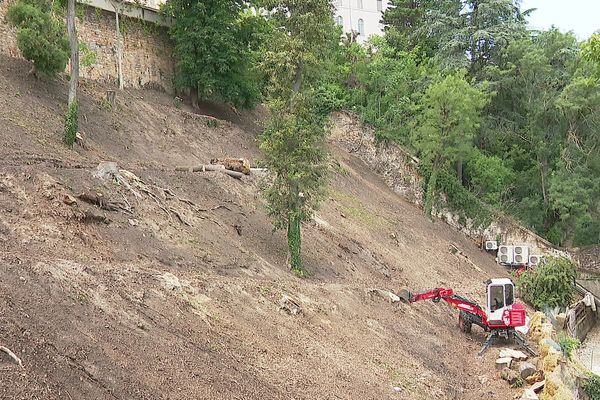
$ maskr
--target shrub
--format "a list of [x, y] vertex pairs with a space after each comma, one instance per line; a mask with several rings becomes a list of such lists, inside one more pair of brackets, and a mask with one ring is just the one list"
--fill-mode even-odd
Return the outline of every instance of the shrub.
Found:
[[51, 14], [51, 2], [44, 0], [19, 0], [9, 8], [6, 17], [7, 21], [13, 26], [17, 28], [17, 44], [24, 57], [33, 62], [36, 75], [51, 79], [55, 78], [58, 73], [65, 70], [69, 55], [69, 45], [64, 24]]
[[537, 309], [541, 309], [545, 307], [556, 307], [565, 308], [571, 303], [573, 294], [573, 284], [576, 278], [577, 274], [575, 266], [569, 259], [562, 257], [550, 257], [544, 259], [536, 269], [522, 273], [518, 278], [517, 283], [522, 299], [531, 304]]
[[571, 358], [572, 352], [579, 347], [581, 343], [578, 339], [571, 337], [563, 332], [558, 333], [558, 342], [562, 350], [566, 357]]
[[68, 146], [72, 147], [76, 140], [78, 129], [78, 106], [76, 102], [75, 102], [70, 105], [68, 109], [65, 118], [65, 127], [63, 140]]
[[600, 376], [589, 372], [587, 381], [583, 384], [583, 389], [592, 400], [600, 400]]

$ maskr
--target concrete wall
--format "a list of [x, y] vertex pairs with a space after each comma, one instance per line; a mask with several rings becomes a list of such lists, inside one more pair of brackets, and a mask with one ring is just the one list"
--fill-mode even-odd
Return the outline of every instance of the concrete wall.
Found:
[[[124, 51], [123, 66], [124, 82], [126, 87], [152, 87], [171, 92], [173, 76], [172, 45], [168, 38], [165, 28], [151, 23], [129, 18], [123, 18], [122, 27]], [[81, 62], [81, 78], [116, 84], [117, 78], [115, 13], [91, 7], [84, 6], [85, 13], [78, 13], [77, 25], [80, 43], [84, 44], [87, 49], [88, 54], [95, 54], [95, 60], [93, 64], [88, 66], [83, 65], [85, 53], [80, 54]], [[4, 0], [0, 5], [0, 53], [14, 57], [21, 57], [16, 42], [16, 32], [5, 23], [4, 18], [9, 5], [15, 0]]]

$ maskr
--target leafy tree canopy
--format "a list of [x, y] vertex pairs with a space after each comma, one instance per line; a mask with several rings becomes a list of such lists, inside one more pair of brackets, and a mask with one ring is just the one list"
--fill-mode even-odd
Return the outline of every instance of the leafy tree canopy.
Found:
[[37, 75], [50, 79], [55, 78], [57, 74], [65, 70], [69, 57], [69, 45], [66, 33], [66, 26], [51, 13], [51, 3], [46, 0], [19, 0], [9, 8], [5, 19], [12, 25], [17, 28], [17, 44], [25, 58], [33, 62], [34, 66], [33, 72]]

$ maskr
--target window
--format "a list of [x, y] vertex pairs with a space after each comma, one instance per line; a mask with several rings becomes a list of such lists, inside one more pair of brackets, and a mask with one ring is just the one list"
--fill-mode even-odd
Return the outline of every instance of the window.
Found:
[[377, 0], [377, 11], [383, 11], [383, 1], [381, 0]]
[[504, 287], [502, 286], [491, 286], [490, 291], [490, 307], [492, 312], [493, 312], [500, 309], [504, 307]]
[[513, 284], [506, 284], [505, 287], [505, 292], [506, 306], [509, 306], [513, 304], [514, 302]]
[[359, 19], [358, 22], [358, 31], [359, 35], [363, 36], [365, 35], [364, 26], [364, 21], [363, 19]]
[[357, 8], [359, 9], [363, 9], [363, 0], [357, 0]]
[[343, 26], [343, 17], [341, 16], [337, 16], [336, 21], [337, 25], [344, 27]]

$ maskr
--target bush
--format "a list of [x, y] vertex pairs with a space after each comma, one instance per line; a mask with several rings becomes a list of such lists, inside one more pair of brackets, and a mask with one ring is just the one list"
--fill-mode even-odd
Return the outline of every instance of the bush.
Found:
[[327, 83], [321, 85], [316, 89], [315, 94], [316, 109], [324, 116], [328, 116], [331, 112], [343, 109], [348, 104], [347, 93], [344, 88], [335, 84]]
[[563, 352], [566, 357], [571, 358], [572, 352], [576, 349], [580, 347], [581, 343], [578, 339], [571, 337], [563, 332], [558, 333], [558, 344], [560, 345]]
[[24, 57], [33, 62], [35, 74], [50, 79], [55, 78], [57, 74], [65, 70], [69, 56], [69, 45], [64, 24], [51, 14], [51, 2], [44, 0], [19, 0], [9, 8], [6, 17], [7, 21], [13, 26], [17, 28], [17, 44]]
[[600, 376], [589, 372], [587, 381], [584, 383], [583, 388], [587, 395], [593, 400], [600, 400]]
[[551, 257], [543, 259], [536, 269], [522, 273], [518, 278], [517, 283], [521, 298], [532, 305], [537, 309], [542, 309], [545, 307], [556, 307], [565, 308], [571, 303], [574, 289], [573, 284], [576, 278], [577, 274], [575, 266], [569, 259], [562, 257]]

